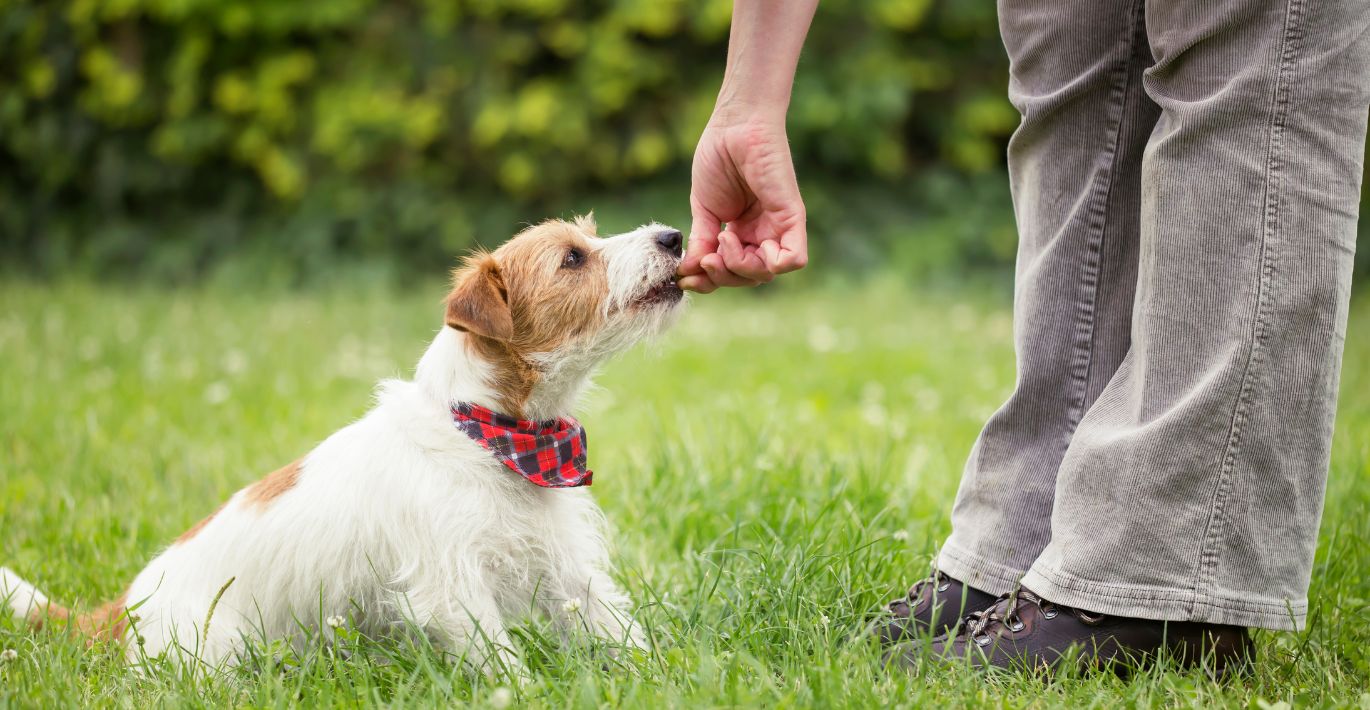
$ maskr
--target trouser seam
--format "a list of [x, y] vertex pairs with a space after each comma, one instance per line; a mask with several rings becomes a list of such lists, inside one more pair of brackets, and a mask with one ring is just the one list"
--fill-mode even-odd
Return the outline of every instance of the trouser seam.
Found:
[[1281, 39], [1280, 62], [1272, 93], [1269, 112], [1269, 134], [1265, 172], [1264, 217], [1259, 248], [1260, 272], [1256, 287], [1251, 342], [1239, 381], [1238, 393], [1230, 420], [1228, 435], [1211, 499], [1209, 516], [1200, 550], [1194, 591], [1201, 594], [1214, 585], [1226, 525], [1225, 512], [1245, 423], [1256, 379], [1252, 373], [1263, 363], [1262, 344], [1266, 338], [1268, 311], [1274, 271], [1274, 245], [1279, 228], [1284, 130], [1289, 104], [1289, 76], [1293, 68], [1298, 35], [1297, 24], [1303, 0], [1289, 0]]
[[[1254, 598], [1250, 595], [1232, 592], [1211, 591], [1201, 594], [1189, 589], [1107, 583], [1084, 579], [1044, 565], [1035, 565], [1024, 577], [1024, 587], [1042, 593], [1053, 601], [1078, 606], [1092, 612], [1128, 615], [1103, 607], [1166, 605], [1178, 615], [1172, 621], [1198, 621], [1211, 620], [1213, 611], [1247, 615], [1246, 620], [1222, 622], [1266, 626], [1270, 628], [1298, 628], [1309, 612], [1307, 599]], [[1089, 608], [1091, 602], [1100, 608]]]
[[982, 578], [988, 577], [995, 586], [1011, 588], [1016, 587], [1025, 572], [988, 559], [983, 556], [959, 547], [949, 541], [940, 550], [937, 565], [940, 570], [943, 566], [941, 562], [943, 556], [954, 565], [973, 573], [969, 575], [964, 572], [954, 573], [950, 575], [961, 582], [983, 591], [994, 593], [992, 589], [987, 589], [982, 579], [966, 579], [961, 577], [977, 576]]
[[1084, 415], [1089, 397], [1089, 379], [1094, 365], [1095, 343], [1098, 298], [1102, 288], [1100, 263], [1108, 224], [1108, 205], [1118, 173], [1118, 159], [1124, 124], [1129, 118], [1126, 108], [1132, 80], [1130, 68], [1136, 58], [1142, 1], [1134, 0], [1130, 9], [1126, 50], [1114, 69], [1115, 75], [1109, 100], [1113, 111], [1106, 157], [1108, 168], [1104, 183], [1094, 188], [1095, 196], [1089, 208], [1091, 238], [1087, 242], [1088, 254], [1084, 264], [1083, 293], [1077, 308], [1075, 350], [1071, 370], [1073, 394], [1062, 443], [1062, 450], [1067, 449], [1074, 432]]
[[[1091, 594], [1140, 601], [1187, 601], [1195, 599], [1196, 592], [1189, 589], [1171, 589], [1129, 584], [1110, 583], [1084, 579], [1044, 565], [1035, 565], [1028, 574], [1036, 574], [1059, 586]], [[1213, 593], [1197, 601], [1201, 605], [1237, 608], [1249, 611], [1282, 612], [1290, 605], [1299, 608], [1305, 604], [1301, 601], [1297, 604], [1288, 604], [1283, 601], [1267, 601], [1244, 596], [1239, 598]]]

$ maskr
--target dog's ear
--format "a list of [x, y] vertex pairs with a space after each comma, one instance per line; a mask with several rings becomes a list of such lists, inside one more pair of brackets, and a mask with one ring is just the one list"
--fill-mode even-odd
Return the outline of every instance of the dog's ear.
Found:
[[591, 235], [597, 235], [597, 225], [593, 211], [589, 213], [575, 217], [573, 222], [576, 227]]
[[446, 300], [446, 324], [452, 328], [501, 341], [507, 341], [513, 338], [513, 326], [507, 291], [498, 263], [490, 254], [480, 253], [466, 259], [463, 267], [453, 271], [454, 285]]

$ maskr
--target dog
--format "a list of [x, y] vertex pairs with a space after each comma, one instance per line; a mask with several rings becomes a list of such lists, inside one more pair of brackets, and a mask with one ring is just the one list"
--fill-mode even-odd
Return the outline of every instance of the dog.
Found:
[[453, 273], [453, 287], [445, 300], [445, 323], [417, 365], [413, 380], [380, 382], [374, 408], [299, 459], [241, 490], [160, 552], [117, 599], [86, 614], [72, 614], [8, 569], [0, 568], [0, 596], [16, 616], [35, 628], [59, 622], [92, 640], [121, 641], [130, 663], [141, 653], [233, 665], [251, 640], [330, 638], [344, 625], [372, 637], [418, 628], [445, 653], [485, 669], [522, 669], [506, 630], [513, 617], [540, 610], [567, 634], [581, 627], [613, 643], [642, 648], [645, 636], [632, 617], [628, 598], [612, 579], [603, 515], [586, 489], [585, 437], [571, 413], [601, 362], [670, 326], [686, 300], [675, 279], [684, 241], [679, 231], [655, 223], [611, 238], [599, 238], [592, 216], [568, 221], [553, 220], [525, 229], [493, 252], [477, 252]]

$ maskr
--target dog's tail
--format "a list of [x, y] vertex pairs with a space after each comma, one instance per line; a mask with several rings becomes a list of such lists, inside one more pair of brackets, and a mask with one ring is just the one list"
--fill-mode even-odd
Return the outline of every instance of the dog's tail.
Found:
[[54, 604], [38, 589], [7, 568], [0, 567], [0, 598], [16, 620], [39, 627], [47, 616], [68, 617], [68, 611], [63, 607]]
[[124, 598], [120, 598], [85, 614], [74, 615], [65, 607], [55, 603], [34, 586], [7, 568], [0, 567], [0, 608], [7, 607], [14, 619], [35, 629], [40, 629], [51, 624], [64, 624], [66, 628], [92, 640], [120, 640], [127, 628], [128, 616]]

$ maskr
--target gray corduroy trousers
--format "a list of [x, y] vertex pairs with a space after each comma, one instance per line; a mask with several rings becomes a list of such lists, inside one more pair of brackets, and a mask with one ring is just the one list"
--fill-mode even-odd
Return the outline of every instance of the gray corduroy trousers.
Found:
[[1009, 399], [986, 424], [969, 458], [938, 565], [949, 575], [995, 594], [1019, 584], [1059, 603], [1114, 615], [1286, 629], [1302, 627], [1324, 494], [1346, 322], [1370, 97], [1370, 0], [1000, 0], [1001, 32], [1011, 63], [1010, 98], [1023, 117], [1008, 149], [1019, 241], [1014, 308], [1018, 380]]

